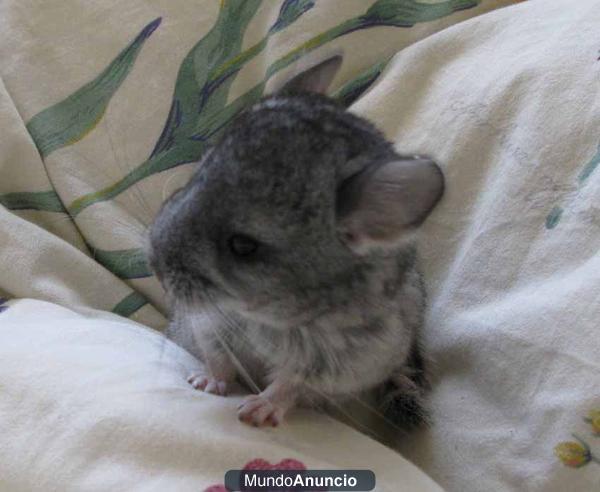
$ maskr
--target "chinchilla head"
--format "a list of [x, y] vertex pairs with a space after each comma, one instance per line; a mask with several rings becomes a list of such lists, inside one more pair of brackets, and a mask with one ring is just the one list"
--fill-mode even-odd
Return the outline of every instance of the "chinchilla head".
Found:
[[171, 297], [188, 305], [213, 305], [274, 327], [285, 327], [307, 322], [323, 314], [344, 308], [361, 296], [362, 285], [379, 258], [394, 253], [403, 241], [426, 217], [443, 193], [443, 176], [437, 165], [425, 158], [400, 156], [372, 124], [348, 112], [331, 99], [323, 95], [341, 63], [341, 57], [334, 57], [295, 77], [280, 90], [247, 109], [225, 130], [219, 142], [203, 159], [190, 182], [165, 202], [151, 229], [150, 263]]

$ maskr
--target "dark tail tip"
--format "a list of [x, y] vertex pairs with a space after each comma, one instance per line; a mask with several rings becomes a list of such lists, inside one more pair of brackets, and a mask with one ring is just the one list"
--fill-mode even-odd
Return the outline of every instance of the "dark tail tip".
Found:
[[410, 430], [430, 423], [430, 416], [426, 404], [426, 397], [431, 385], [428, 377], [424, 359], [419, 345], [415, 343], [405, 364], [398, 372], [394, 374], [380, 387], [378, 397], [381, 412], [389, 419], [400, 427]]
[[398, 426], [407, 430], [412, 430], [429, 424], [430, 420], [428, 411], [425, 404], [424, 392], [415, 388], [409, 390], [399, 387], [393, 381], [389, 381], [383, 385], [380, 401], [380, 408], [384, 416]]

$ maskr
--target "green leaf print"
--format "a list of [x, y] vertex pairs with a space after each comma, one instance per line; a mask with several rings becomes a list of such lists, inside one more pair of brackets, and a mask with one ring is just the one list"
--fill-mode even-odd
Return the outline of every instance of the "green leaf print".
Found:
[[360, 16], [348, 20], [310, 39], [270, 65], [264, 80], [229, 104], [226, 102], [233, 76], [250, 60], [258, 55], [265, 48], [270, 34], [282, 30], [313, 6], [311, 1], [284, 1], [278, 18], [263, 39], [243, 52], [239, 52], [244, 31], [260, 4], [257, 0], [224, 0], [216, 23], [208, 34], [199, 41], [185, 58], [180, 68], [171, 107], [163, 130], [149, 158], [121, 179], [105, 188], [78, 198], [68, 206], [69, 212], [74, 216], [95, 203], [112, 199], [139, 181], [151, 175], [182, 164], [199, 160], [204, 152], [237, 113], [260, 98], [268, 79], [304, 55], [339, 37], [357, 30], [380, 26], [392, 26], [409, 27], [416, 23], [435, 20], [459, 10], [477, 6], [481, 0], [450, 0], [437, 3], [422, 3], [412, 0], [378, 0]]
[[554, 206], [547, 216], [545, 223], [546, 228], [550, 230], [556, 228], [559, 224], [564, 214], [565, 210], [568, 210], [579, 193], [579, 192], [585, 185], [587, 181], [600, 165], [600, 143], [595, 153], [592, 157], [585, 165], [577, 177], [576, 191], [574, 195], [567, 199], [565, 201], [562, 206], [558, 205]]
[[588, 163], [584, 167], [578, 176], [577, 180], [580, 185], [583, 185], [587, 180], [600, 165], [600, 145], [599, 143], [596, 153]]
[[148, 300], [141, 294], [137, 292], [132, 292], [119, 302], [112, 310], [112, 312], [121, 316], [126, 317], [130, 316], [140, 309], [145, 305], [148, 304]]
[[[255, 57], [266, 47], [269, 36], [291, 23], [312, 7], [311, 3], [303, 2], [293, 10], [294, 2], [284, 2], [277, 19], [270, 30], [259, 42], [240, 53], [244, 32], [260, 5], [260, 0], [224, 0], [215, 25], [192, 49], [185, 58], [179, 70], [171, 107], [163, 130], [149, 158], [117, 182], [103, 189], [81, 197], [70, 204], [69, 211], [73, 216], [94, 203], [111, 199], [146, 177], [181, 164], [199, 160], [210, 143], [224, 125], [217, 122], [220, 114], [223, 122], [229, 121], [225, 116], [232, 112], [225, 107], [233, 76], [250, 60]], [[215, 123], [213, 127], [207, 129], [207, 122]], [[250, 93], [256, 94], [256, 89]], [[252, 99], [250, 94], [246, 99]]]
[[132, 249], [114, 250], [110, 251], [98, 249], [88, 244], [93, 258], [113, 274], [122, 279], [131, 279], [147, 277], [152, 275], [146, 259], [146, 255], [142, 249]]
[[446, 16], [458, 10], [464, 10], [475, 6], [479, 4], [482, 0], [453, 0], [436, 3], [423, 3], [413, 0], [377, 0], [367, 11], [361, 18], [362, 22], [366, 24], [373, 22], [379, 25], [386, 25], [400, 27], [410, 27], [417, 23], [432, 21]]
[[188, 53], [181, 64], [176, 82], [173, 98], [166, 124], [150, 157], [170, 149], [175, 144], [189, 137], [201, 114], [219, 109], [225, 105], [231, 80], [213, 91], [209, 100], [206, 93], [215, 77], [215, 73], [229, 60], [238, 55], [246, 28], [260, 5], [261, 0], [224, 0], [216, 22], [212, 28]]
[[456, 11], [476, 7], [482, 0], [452, 0], [440, 2], [435, 4], [418, 2], [414, 0], [378, 0], [362, 15], [348, 20], [310, 39], [290, 52], [270, 66], [267, 74], [268, 78], [306, 54], [337, 38], [355, 31], [381, 26], [411, 27], [418, 23], [433, 21], [451, 14]]
[[146, 39], [152, 34], [161, 22], [161, 18], [157, 18], [146, 26], [130, 44], [93, 80], [85, 85], [62, 101], [42, 111], [33, 117], [27, 124], [27, 128], [33, 139], [42, 157], [46, 157], [55, 150], [72, 144], [80, 140], [86, 135], [93, 130], [102, 117], [110, 100], [129, 73]]
[[[479, 4], [482, 0], [452, 0], [435, 4], [427, 4], [416, 2], [412, 0], [379, 0], [362, 16], [350, 19], [312, 38], [274, 62], [268, 67], [265, 79], [250, 90], [230, 103], [217, 117], [202, 121], [202, 130], [190, 138], [199, 140], [206, 139], [208, 134], [213, 137], [230, 123], [237, 113], [260, 99], [268, 79], [304, 55], [339, 37], [357, 30], [384, 25], [392, 25], [404, 27], [409, 27], [418, 22], [432, 21], [450, 14], [454, 11], [473, 7]], [[358, 77], [365, 84], [364, 91], [377, 77], [376, 71], [382, 72], [389, 59], [372, 67]], [[385, 7], [384, 12], [388, 15], [379, 19], [376, 15], [376, 7]], [[340, 98], [344, 96], [344, 87], [350, 92], [350, 86], [344, 86], [339, 93]], [[391, 7], [395, 7], [395, 19], [390, 19]], [[358, 86], [353, 87], [358, 91]]]
[[560, 221], [562, 217], [564, 210], [559, 206], [555, 206], [550, 212], [546, 218], [546, 229], [552, 229], [556, 227]]
[[0, 204], [11, 210], [21, 210], [28, 209], [52, 212], [66, 212], [60, 199], [54, 190], [41, 192], [16, 192], [0, 194]]
[[334, 98], [344, 106], [348, 107], [362, 95], [375, 81], [383, 71], [391, 59], [387, 59], [377, 63], [367, 69], [338, 89], [332, 96]]
[[269, 31], [269, 33], [279, 32], [293, 23], [302, 15], [307, 11], [313, 7], [315, 3], [314, 0], [284, 0], [279, 13], [278, 18]]

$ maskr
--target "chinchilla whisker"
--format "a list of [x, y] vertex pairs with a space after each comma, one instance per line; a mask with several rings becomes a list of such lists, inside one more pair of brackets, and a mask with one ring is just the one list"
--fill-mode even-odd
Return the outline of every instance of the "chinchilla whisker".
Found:
[[351, 415], [350, 413], [343, 409], [342, 405], [338, 402], [332, 397], [324, 393], [319, 391], [307, 384], [306, 386], [312, 391], [317, 394], [331, 405], [336, 408], [337, 411], [350, 422], [358, 429], [362, 429], [361, 432], [363, 432], [378, 441], [382, 436], [380, 436], [372, 429], [365, 424], [361, 422]]
[[[121, 164], [122, 161], [118, 158], [110, 129], [109, 127], [108, 118], [104, 118], [104, 128], [108, 137], [115, 164], [121, 171], [122, 173], [127, 174], [129, 171], [126, 165]], [[142, 210], [149, 211], [153, 209], [149, 205], [139, 183], [135, 182], [129, 189], [132, 191], [133, 195], [137, 197], [139, 201], [138, 205], [141, 205]], [[125, 153], [127, 152], [127, 146], [123, 145], [122, 147]], [[126, 161], [123, 162], [128, 162], [129, 160], [126, 153]]]
[[[90, 187], [89, 182], [90, 174], [83, 176], [83, 173], [79, 173], [71, 169], [61, 169], [61, 173], [67, 176], [70, 176], [82, 182], [87, 186]], [[153, 218], [149, 217], [144, 221], [141, 216], [129, 207], [125, 212], [132, 217], [146, 228], [148, 228]], [[101, 167], [82, 154], [75, 150], [71, 150], [71, 152], [90, 163], [90, 166], [86, 166], [86, 172], [91, 169]], [[147, 215], [149, 209], [140, 207], [139, 201], [136, 205], [143, 211], [143, 215]], [[104, 181], [106, 179], [106, 175], [99, 172], [97, 176], [101, 176]], [[124, 208], [123, 211], [125, 213]], [[79, 219], [78, 215], [77, 219]]]
[[[137, 234], [143, 234], [140, 230], [136, 230], [135, 224], [129, 224], [124, 222], [120, 222], [114, 219], [108, 219], [93, 217], [77, 217], [76, 220], [80, 224], [84, 222], [94, 222], [111, 227], [111, 234], [114, 230], [114, 227], [122, 226], [124, 230], [126, 230], [129, 235], [131, 235], [132, 230]], [[57, 217], [47, 218], [48, 223], [54, 224], [58, 222], [72, 222], [72, 218], [68, 216], [61, 216]]]
[[355, 401], [374, 415], [393, 428], [393, 429], [402, 433], [405, 433], [406, 431], [392, 421], [376, 408], [374, 406], [370, 405], [357, 395], [351, 394], [346, 395]]
[[[321, 391], [305, 379], [303, 383], [310, 391], [315, 393], [326, 401], [338, 411], [341, 415], [358, 428], [370, 436], [376, 438], [382, 438], [377, 433], [356, 419], [348, 412], [347, 412], [335, 398]], [[249, 341], [247, 337], [240, 328], [239, 324], [224, 313], [211, 298], [209, 294], [205, 292], [206, 297], [209, 301], [211, 306], [222, 321], [226, 323], [225, 329], [237, 337], [241, 337], [249, 349], [254, 351], [257, 356], [261, 355], [256, 347]], [[345, 395], [356, 401], [370, 412], [375, 415], [397, 431], [404, 432], [402, 428], [395, 424], [382, 413], [359, 397], [353, 394]], [[236, 366], [240, 367], [245, 374], [244, 379], [251, 381], [251, 389], [257, 393], [260, 393], [260, 389], [243, 367], [240, 361], [235, 356], [215, 329], [215, 333], [229, 354], [235, 361]], [[272, 342], [265, 340], [268, 351], [278, 349]]]
[[[315, 393], [326, 401], [332, 406], [351, 423], [373, 438], [382, 438], [367, 426], [356, 419], [348, 412], [347, 412], [335, 398], [328, 395], [318, 389], [305, 380], [303, 383], [310, 391]], [[248, 345], [248, 347], [256, 353], [256, 355], [261, 355], [258, 350], [248, 341], [246, 336], [240, 333], [239, 326], [235, 321], [231, 319], [219, 308], [211, 301], [211, 305], [216, 311], [221, 319], [227, 323], [226, 329], [237, 336], [241, 336]], [[365, 402], [356, 395], [350, 394], [345, 395], [355, 400], [365, 408], [395, 429], [402, 432], [401, 428], [388, 419], [376, 409]], [[220, 342], [225, 346], [228, 353], [236, 359], [236, 365], [242, 366], [238, 359], [231, 353], [229, 348], [225, 344], [223, 339], [219, 337]], [[248, 373], [247, 377], [252, 381], [252, 388], [256, 393], [260, 393], [260, 389], [256, 383], [252, 380]], [[269, 350], [276, 350], [275, 346], [272, 342], [266, 341]]]
[[[260, 388], [244, 367], [240, 360], [233, 352], [216, 328], [211, 323], [211, 328], [216, 337], [217, 337], [241, 376], [253, 391], [260, 394]], [[209, 294], [206, 297], [212, 307], [215, 311], [228, 326], [228, 328], [235, 332], [235, 325], [231, 326], [231, 321], [223, 312], [216, 303], [214, 303]]]
[[[131, 238], [132, 233], [142, 242], [146, 235], [147, 229], [139, 223], [122, 221], [114, 217], [109, 218], [87, 217], [83, 217], [79, 216], [74, 219], [77, 223], [81, 224], [86, 223], [97, 224], [111, 227], [111, 234], [116, 234]], [[72, 222], [73, 219], [67, 215], [62, 215], [46, 219], [47, 223]]]
[[[305, 381], [302, 383], [312, 392], [316, 394], [333, 407], [356, 428], [373, 438], [377, 440], [383, 438], [374, 431], [359, 421], [343, 408], [342, 405], [329, 395], [319, 390]], [[235, 356], [225, 342], [219, 335], [217, 330], [213, 327], [213, 331], [229, 355], [240, 372], [240, 374], [247, 383], [251, 381], [250, 388], [257, 394], [261, 392], [260, 388], [254, 381], [244, 368], [240, 361]], [[229, 325], [224, 328], [237, 336], [241, 336], [247, 344], [250, 349], [260, 356], [259, 350], [251, 344], [244, 335], [239, 333], [239, 331], [232, 327], [230, 323], [236, 323], [229, 319], [222, 311], [218, 310], [220, 318]], [[387, 419], [383, 415], [378, 415], [397, 429], [400, 429]], [[274, 350], [277, 348], [270, 342], [268, 350]], [[374, 408], [369, 408], [371, 411], [376, 412]]]
[[88, 222], [101, 224], [109, 226], [121, 226], [123, 230], [129, 232], [129, 233], [134, 232], [141, 237], [145, 236], [147, 232], [147, 228], [136, 220], [131, 221], [127, 221], [120, 219], [116, 217], [103, 218], [93, 217], [85, 217], [81, 216], [76, 218], [75, 220], [80, 223], [84, 223]]
[[171, 192], [168, 196], [167, 193], [167, 188], [173, 179], [183, 172], [183, 170], [179, 169], [180, 170], [175, 170], [164, 182], [161, 194], [162, 199], [163, 203], [172, 193]]
[[[106, 172], [102, 172], [106, 167], [97, 162], [72, 147], [71, 146], [70, 152], [90, 165], [85, 166], [85, 171], [80, 171], [76, 168], [64, 167], [60, 171], [66, 175], [73, 177], [89, 186], [89, 180], [94, 179], [101, 182], [107, 179], [114, 180], [115, 177]], [[144, 216], [148, 217], [143, 221], [139, 215], [129, 208], [127, 212], [131, 215], [135, 215], [137, 220], [147, 226], [151, 223], [152, 219], [148, 212], [153, 210], [147, 202], [137, 183], [128, 188], [131, 190], [130, 195], [134, 198], [133, 202], [136, 206], [137, 212]], [[114, 152], [114, 148], [111, 143], [113, 158], [121, 174], [126, 174], [130, 171], [126, 167], [121, 165], [117, 159]]]
[[[335, 409], [342, 416], [356, 428], [375, 439], [380, 439], [384, 437], [358, 420], [345, 410], [341, 404], [333, 397], [321, 391], [304, 379], [303, 384], [307, 389], [320, 397]], [[205, 291], [204, 294], [209, 302], [216, 315], [225, 323], [224, 329], [233, 335], [241, 339], [249, 349], [253, 351], [258, 356], [260, 356], [259, 350], [249, 341], [247, 337], [240, 328], [239, 324], [220, 309], [212, 299], [210, 295]], [[257, 394], [261, 392], [260, 388], [245, 369], [243, 365], [235, 355], [224, 339], [215, 328], [211, 328], [228, 354], [231, 358], [242, 377], [253, 391]], [[370, 412], [375, 415], [397, 431], [403, 432], [403, 429], [395, 424], [375, 408], [364, 401], [359, 397], [353, 394], [345, 395], [356, 401]], [[264, 341], [269, 351], [278, 349], [273, 343], [269, 341]]]

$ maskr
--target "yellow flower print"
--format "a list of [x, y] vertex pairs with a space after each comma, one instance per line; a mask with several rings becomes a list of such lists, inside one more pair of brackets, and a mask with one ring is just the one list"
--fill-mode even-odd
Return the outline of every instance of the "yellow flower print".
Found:
[[[591, 462], [600, 465], [600, 456], [597, 452], [594, 455], [595, 448], [593, 451], [586, 441], [573, 433], [572, 435], [575, 441], [564, 441], [557, 444], [554, 448], [554, 453], [564, 465], [574, 468], [579, 468], [584, 466]], [[583, 420], [591, 425], [593, 434], [600, 437], [600, 409], [592, 409]]]
[[564, 441], [555, 446], [554, 451], [555, 455], [566, 465], [572, 467], [577, 468], [585, 465], [591, 461], [591, 454], [589, 448], [585, 445], [572, 441]]
[[598, 409], [594, 409], [589, 412], [588, 416], [584, 420], [589, 423], [591, 424], [594, 434], [599, 435], [600, 435], [600, 410]]

